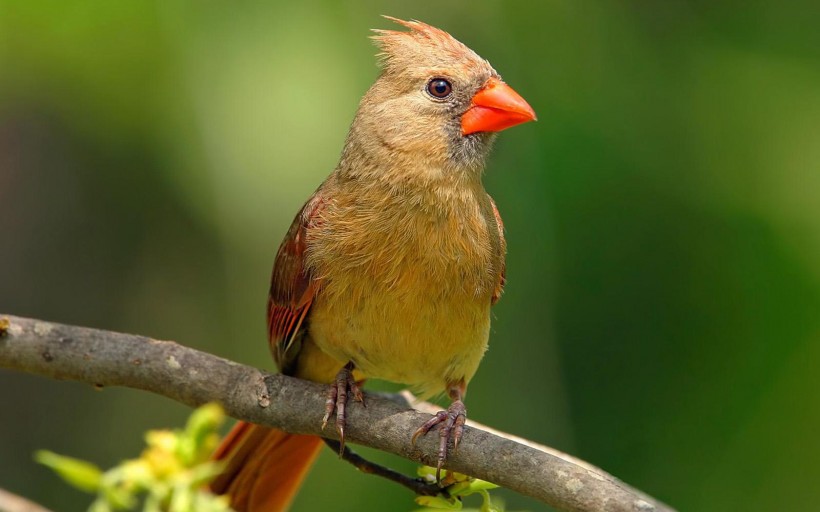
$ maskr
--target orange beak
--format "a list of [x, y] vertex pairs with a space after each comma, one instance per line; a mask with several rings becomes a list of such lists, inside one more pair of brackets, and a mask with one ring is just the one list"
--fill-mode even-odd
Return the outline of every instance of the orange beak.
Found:
[[497, 132], [522, 123], [536, 120], [535, 112], [525, 100], [509, 86], [497, 78], [492, 77], [486, 83], [483, 88], [476, 93], [472, 99], [470, 108], [461, 117], [462, 135], [467, 135], [478, 132]]

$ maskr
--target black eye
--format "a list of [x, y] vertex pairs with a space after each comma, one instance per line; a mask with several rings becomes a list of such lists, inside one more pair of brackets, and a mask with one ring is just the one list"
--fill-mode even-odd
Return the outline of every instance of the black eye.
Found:
[[452, 87], [450, 82], [448, 80], [440, 78], [433, 78], [428, 84], [427, 89], [428, 93], [437, 98], [444, 98], [450, 95], [452, 91]]

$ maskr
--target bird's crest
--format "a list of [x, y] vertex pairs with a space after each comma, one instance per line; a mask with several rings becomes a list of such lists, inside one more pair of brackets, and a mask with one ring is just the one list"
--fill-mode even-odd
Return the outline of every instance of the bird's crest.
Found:
[[469, 48], [445, 31], [416, 20], [407, 21], [388, 16], [383, 17], [409, 29], [409, 31], [374, 29], [375, 35], [370, 36], [380, 51], [377, 55], [381, 66], [386, 70], [406, 68], [410, 65], [430, 67], [452, 67], [455, 63], [488, 65], [488, 63]]

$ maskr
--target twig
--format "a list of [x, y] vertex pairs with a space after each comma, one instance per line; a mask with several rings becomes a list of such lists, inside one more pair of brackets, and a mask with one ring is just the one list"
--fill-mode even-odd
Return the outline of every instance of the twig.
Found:
[[335, 440], [325, 438], [324, 441], [335, 453], [339, 453], [341, 447], [341, 458], [351, 464], [363, 473], [370, 474], [384, 478], [405, 487], [418, 495], [433, 496], [443, 493], [443, 489], [433, 483], [429, 483], [421, 478], [413, 478], [381, 465], [367, 460], [362, 457], [353, 451], [346, 445], [342, 449], [340, 442]]
[[[326, 395], [324, 386], [263, 371], [167, 341], [158, 341], [146, 337], [52, 323], [6, 315], [9, 324], [0, 336], [0, 366], [59, 379], [80, 381], [99, 386], [124, 386], [151, 391], [191, 406], [213, 401], [220, 403], [230, 416], [294, 433], [320, 435], [336, 438], [332, 429], [322, 432], [320, 426]], [[607, 511], [672, 512], [671, 508], [634, 489], [594, 466], [530, 442], [523, 443], [508, 435], [467, 427], [457, 452], [448, 459], [447, 468], [498, 484], [566, 511]], [[395, 454], [425, 465], [436, 465], [437, 436], [425, 436], [414, 446], [409, 441], [416, 428], [430, 417], [396, 401], [402, 398], [387, 399], [371, 394], [366, 407], [349, 407], [346, 436], [348, 441]]]
[[[3, 489], [0, 489], [0, 512], [49, 512], [51, 511], [42, 506]], [[2, 329], [2, 325], [0, 325], [0, 329]]]

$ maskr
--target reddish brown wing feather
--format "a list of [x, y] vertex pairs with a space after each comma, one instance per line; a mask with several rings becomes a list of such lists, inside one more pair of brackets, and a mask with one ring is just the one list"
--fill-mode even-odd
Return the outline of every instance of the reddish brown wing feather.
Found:
[[307, 231], [317, 223], [323, 202], [321, 195], [318, 191], [303, 207], [294, 220], [279, 248], [273, 268], [268, 304], [268, 323], [270, 348], [278, 367], [285, 373], [289, 373], [288, 368], [295, 357], [296, 350], [288, 351], [302, 338], [305, 321], [317, 290], [317, 286], [304, 265]]
[[490, 202], [493, 209], [494, 216], [497, 224], [502, 255], [501, 270], [499, 274], [499, 280], [495, 288], [491, 298], [491, 305], [495, 305], [501, 297], [506, 281], [506, 241], [504, 235], [504, 227], [502, 219], [493, 199], [490, 196]]

